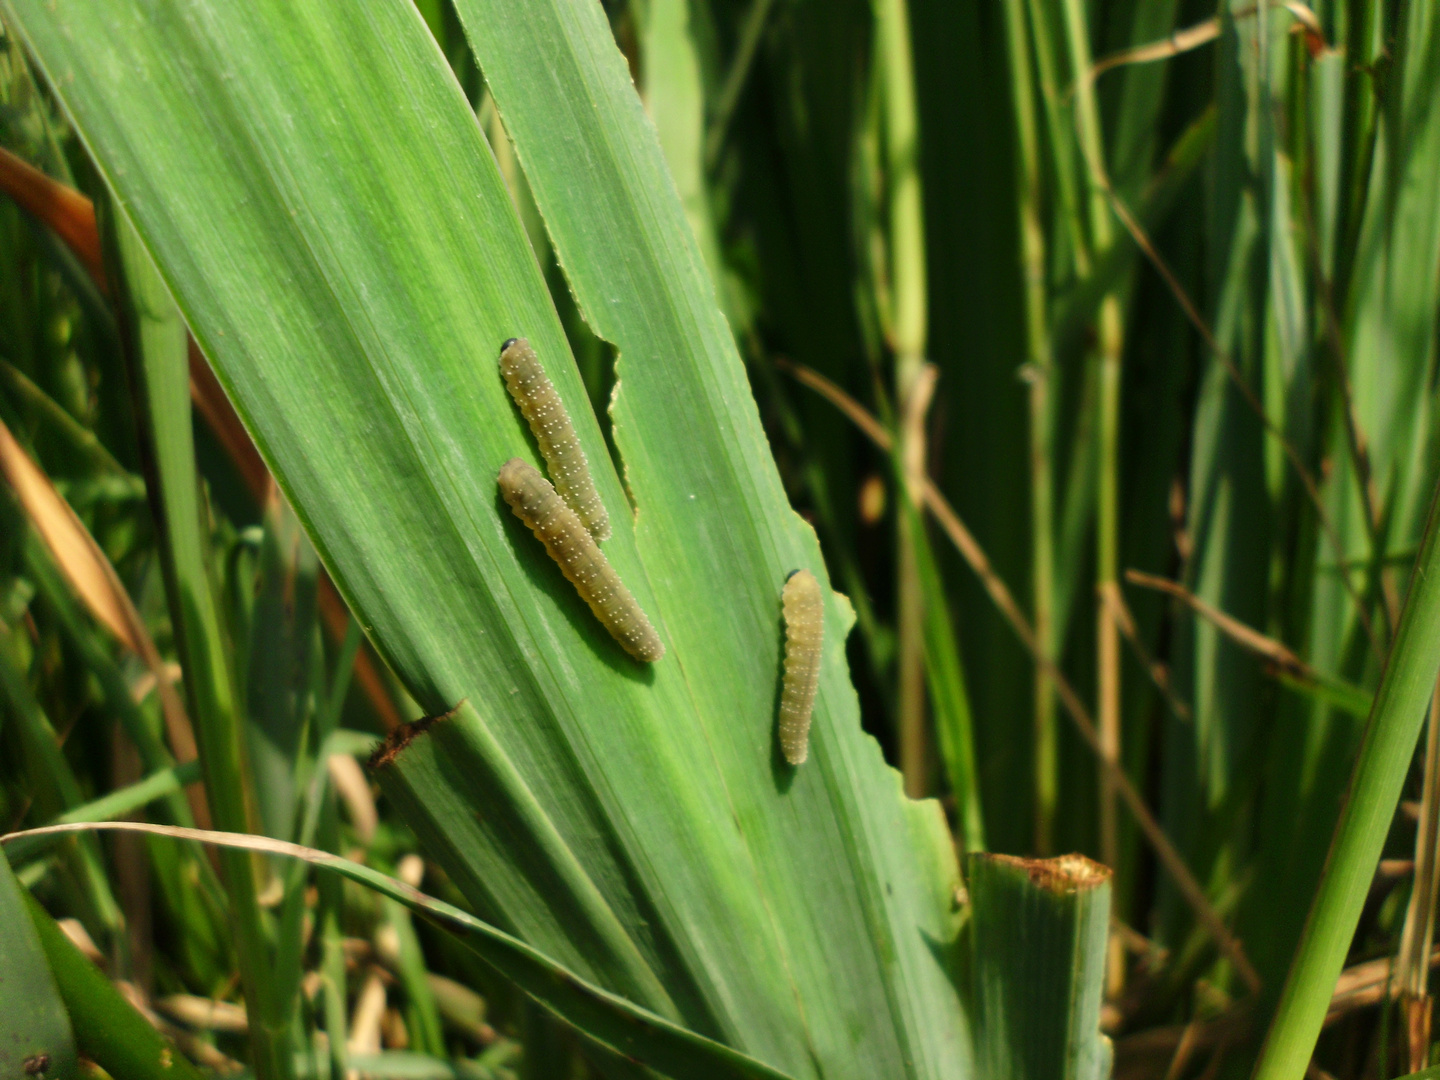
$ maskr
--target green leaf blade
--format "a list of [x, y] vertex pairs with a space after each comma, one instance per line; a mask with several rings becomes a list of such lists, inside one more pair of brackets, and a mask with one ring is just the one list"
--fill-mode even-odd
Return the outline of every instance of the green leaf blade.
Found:
[[[192, 328], [365, 630], [428, 713], [468, 707], [425, 733], [386, 771], [385, 786], [479, 910], [590, 979], [795, 1075], [964, 1075], [969, 1039], [950, 972], [958, 873], [938, 806], [906, 803], [873, 742], [862, 735], [842, 651], [852, 616], [841, 599], [827, 605], [826, 650], [811, 762], [793, 776], [773, 767], [774, 694], [780, 668], [779, 592], [787, 572], [803, 565], [825, 577], [814, 535], [788, 510], [749, 389], [661, 157], [598, 7], [491, 10], [479, 24], [482, 67], [498, 89], [506, 61], [528, 67], [520, 93], [542, 107], [526, 119], [496, 90], [578, 298], [595, 331], [621, 348], [615, 434], [639, 514], [633, 523], [538, 268], [476, 121], [418, 15], [399, 0], [370, 6], [361, 20], [344, 4], [90, 6], [8, 0], [11, 11], [154, 257]], [[495, 492], [500, 463], [534, 453], [495, 368], [501, 341], [529, 336], [570, 412], [617, 530], [604, 550], [671, 649], [660, 664], [641, 669], [621, 653]], [[558, 198], [541, 160], [544, 140], [572, 186]], [[583, 163], [599, 161], [610, 171], [585, 203]]]

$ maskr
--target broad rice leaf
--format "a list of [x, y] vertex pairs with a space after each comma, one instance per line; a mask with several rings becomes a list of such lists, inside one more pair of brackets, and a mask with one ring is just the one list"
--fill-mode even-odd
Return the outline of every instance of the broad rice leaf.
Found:
[[[850, 608], [831, 593], [810, 763], [794, 773], [780, 765], [773, 739], [780, 662], [779, 591], [789, 571], [805, 565], [828, 583], [813, 533], [789, 510], [739, 361], [654, 138], [598, 4], [463, 3], [461, 11], [584, 314], [620, 354], [614, 421], [627, 486], [613, 468], [528, 243], [479, 128], [418, 14], [401, 0], [352, 5], [5, 2], [167, 281], [188, 322], [365, 630], [427, 713], [443, 714], [382, 770], [388, 791], [479, 913], [611, 991], [797, 1076], [954, 1076], [968, 1071], [968, 1029], [948, 970], [957, 929], [955, 860], [936, 804], [909, 804], [860, 725], [842, 651]], [[658, 629], [669, 652], [655, 666], [638, 666], [608, 637], [495, 490], [498, 467], [514, 455], [539, 462], [495, 368], [501, 341], [528, 336], [569, 408], [616, 529], [604, 550]]]

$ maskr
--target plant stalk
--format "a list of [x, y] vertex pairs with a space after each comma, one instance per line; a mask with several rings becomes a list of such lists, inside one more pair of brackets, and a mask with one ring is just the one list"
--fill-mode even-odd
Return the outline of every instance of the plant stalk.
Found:
[[[1008, 43], [1017, 147], [1017, 206], [1025, 305], [1026, 360], [1025, 373], [1029, 391], [1029, 455], [1031, 496], [1032, 618], [1039, 649], [1053, 655], [1053, 604], [1054, 594], [1052, 432], [1049, 399], [1053, 372], [1046, 289], [1046, 240], [1040, 212], [1039, 154], [1036, 109], [1024, 0], [1006, 0], [1004, 8]], [[1055, 688], [1043, 666], [1037, 663], [1034, 679], [1035, 800], [1034, 845], [1037, 856], [1049, 855], [1053, 845], [1053, 822], [1058, 794], [1058, 771]]]
[[[1119, 419], [1123, 322], [1118, 292], [1111, 291], [1103, 298], [1099, 311], [1098, 342], [1100, 369], [1097, 424], [1098, 434], [1096, 607], [1098, 716], [1102, 752], [1112, 760], [1121, 760], [1119, 631], [1112, 608], [1101, 599], [1117, 587], [1119, 536]], [[1104, 154], [1094, 83], [1081, 78], [1076, 87], [1075, 104], [1080, 146], [1086, 165], [1090, 235], [1094, 251], [1108, 251], [1113, 240], [1109, 206], [1103, 184]], [[1100, 848], [1102, 860], [1113, 868], [1120, 864], [1117, 793], [1112, 777], [1103, 770], [1100, 779]], [[1079, 76], [1093, 66], [1082, 0], [1064, 0], [1063, 11], [1071, 70]], [[1113, 994], [1123, 981], [1123, 956], [1112, 946], [1109, 986]]]
[[1325, 869], [1256, 1068], [1255, 1080], [1296, 1080], [1305, 1075], [1328, 1008], [1330, 997], [1350, 946], [1403, 786], [1440, 666], [1440, 545], [1436, 541], [1437, 500], [1433, 498], [1402, 617], [1367, 726], [1349, 790], [1333, 837]]
[[[923, 410], [912, 409], [911, 401], [925, 363], [928, 314], [922, 189], [919, 168], [919, 134], [907, 0], [875, 0], [877, 58], [881, 72], [888, 213], [889, 277], [892, 300], [891, 338], [895, 356], [895, 394], [901, 421], [899, 456], [913, 503], [920, 505], [925, 456]], [[897, 594], [898, 713], [901, 769], [907, 794], [916, 798], [927, 793], [930, 770], [925, 728], [924, 603], [910, 526], [902, 514], [898, 525]], [[905, 422], [919, 412], [919, 422]]]
[[1434, 936], [1438, 862], [1436, 847], [1440, 834], [1440, 723], [1440, 679], [1432, 694], [1426, 732], [1422, 793], [1415, 849], [1413, 886], [1407, 908], [1396, 967], [1406, 1019], [1410, 1070], [1417, 1073], [1428, 1064], [1431, 1005], [1428, 993], [1429, 957]]
[[[191, 422], [186, 325], [135, 229], [117, 206], [114, 230], [116, 253], [124, 268], [121, 287], [127, 330], [126, 357], [141, 437], [141, 457], [155, 521], [170, 610], [194, 727], [209, 809], [217, 828], [231, 833], [256, 832], [241, 725], [240, 705], [207, 569]], [[288, 1080], [294, 1073], [283, 1010], [273, 979], [269, 935], [259, 903], [254, 862], [248, 853], [226, 850], [219, 855], [227, 889], [242, 987], [247, 1008], [253, 1069], [259, 1080]]]

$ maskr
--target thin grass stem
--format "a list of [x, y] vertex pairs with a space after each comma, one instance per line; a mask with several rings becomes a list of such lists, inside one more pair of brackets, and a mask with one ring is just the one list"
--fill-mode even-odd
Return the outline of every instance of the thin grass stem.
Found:
[[[894, 390], [902, 419], [900, 455], [901, 464], [925, 461], [923, 407], [913, 408], [911, 400], [921, 380], [925, 362], [928, 323], [922, 187], [919, 166], [919, 131], [907, 0], [878, 0], [876, 7], [877, 60], [881, 75], [888, 226], [888, 264], [892, 314], [890, 330], [895, 357]], [[907, 794], [916, 797], [926, 794], [930, 770], [925, 736], [924, 605], [914, 547], [904, 515], [898, 518], [897, 599], [897, 707], [902, 769]], [[909, 484], [913, 474], [908, 470], [904, 474]], [[918, 503], [918, 491], [911, 496]]]
[[[1119, 293], [1111, 290], [1101, 302], [1098, 321], [1099, 383], [1097, 406], [1098, 463], [1096, 517], [1096, 585], [1100, 597], [1116, 587], [1119, 559], [1120, 506], [1119, 494], [1121, 362], [1124, 344], [1124, 327]], [[1121, 684], [1119, 632], [1110, 604], [1096, 602], [1096, 650], [1099, 733], [1106, 761], [1121, 760]], [[1113, 241], [1109, 211], [1095, 173], [1104, 159], [1099, 113], [1093, 81], [1080, 81], [1075, 97], [1077, 131], [1083, 159], [1091, 165], [1084, 173], [1089, 187], [1088, 213], [1091, 239], [1095, 251], [1109, 250]], [[1116, 787], [1108, 770], [1101, 769], [1099, 809], [1100, 852], [1102, 861], [1115, 868], [1121, 862]], [[1072, 72], [1086, 72], [1093, 66], [1083, 0], [1064, 0], [1062, 6], [1067, 47]], [[1112, 995], [1118, 992], [1124, 981], [1123, 954], [1117, 941], [1112, 944], [1107, 982]]]
[[1427, 960], [1432, 950], [1436, 920], [1435, 900], [1440, 879], [1440, 863], [1437, 859], [1437, 843], [1440, 839], [1440, 680], [1436, 680], [1427, 720], [1423, 768], [1423, 782], [1415, 849], [1413, 885], [1407, 907], [1396, 964], [1397, 978], [1404, 1003], [1410, 1071], [1419, 1071], [1428, 1064], [1431, 1006], [1428, 990], [1429, 965]]
[[[1046, 279], [1046, 240], [1041, 218], [1040, 168], [1036, 108], [1024, 0], [1006, 0], [1004, 5], [1017, 145], [1018, 225], [1025, 307], [1026, 377], [1028, 384], [1032, 603], [1034, 631], [1049, 653], [1054, 651], [1054, 547], [1051, 394], [1053, 371]], [[1035, 799], [1034, 846], [1038, 856], [1050, 854], [1058, 791], [1058, 768], [1055, 691], [1047, 674], [1036, 667], [1033, 706]]]

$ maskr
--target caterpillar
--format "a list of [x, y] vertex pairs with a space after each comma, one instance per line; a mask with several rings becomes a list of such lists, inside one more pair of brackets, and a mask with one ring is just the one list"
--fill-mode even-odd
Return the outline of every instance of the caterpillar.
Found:
[[823, 634], [823, 597], [820, 585], [811, 571], [802, 568], [791, 575], [781, 591], [786, 634], [784, 674], [779, 712], [779, 740], [783, 755], [789, 764], [799, 766], [808, 757], [808, 736], [821, 665]]
[[526, 338], [509, 338], [502, 346], [498, 363], [508, 389], [531, 428], [558, 492], [596, 541], [609, 540], [611, 532], [607, 511], [595, 487], [585, 455], [564, 405]]
[[503, 497], [515, 513], [545, 545], [546, 549], [609, 633], [635, 658], [647, 662], [658, 661], [664, 654], [664, 647], [645, 614], [572, 509], [560, 498], [555, 489], [534, 467], [519, 459], [511, 459], [501, 469], [497, 479]]

